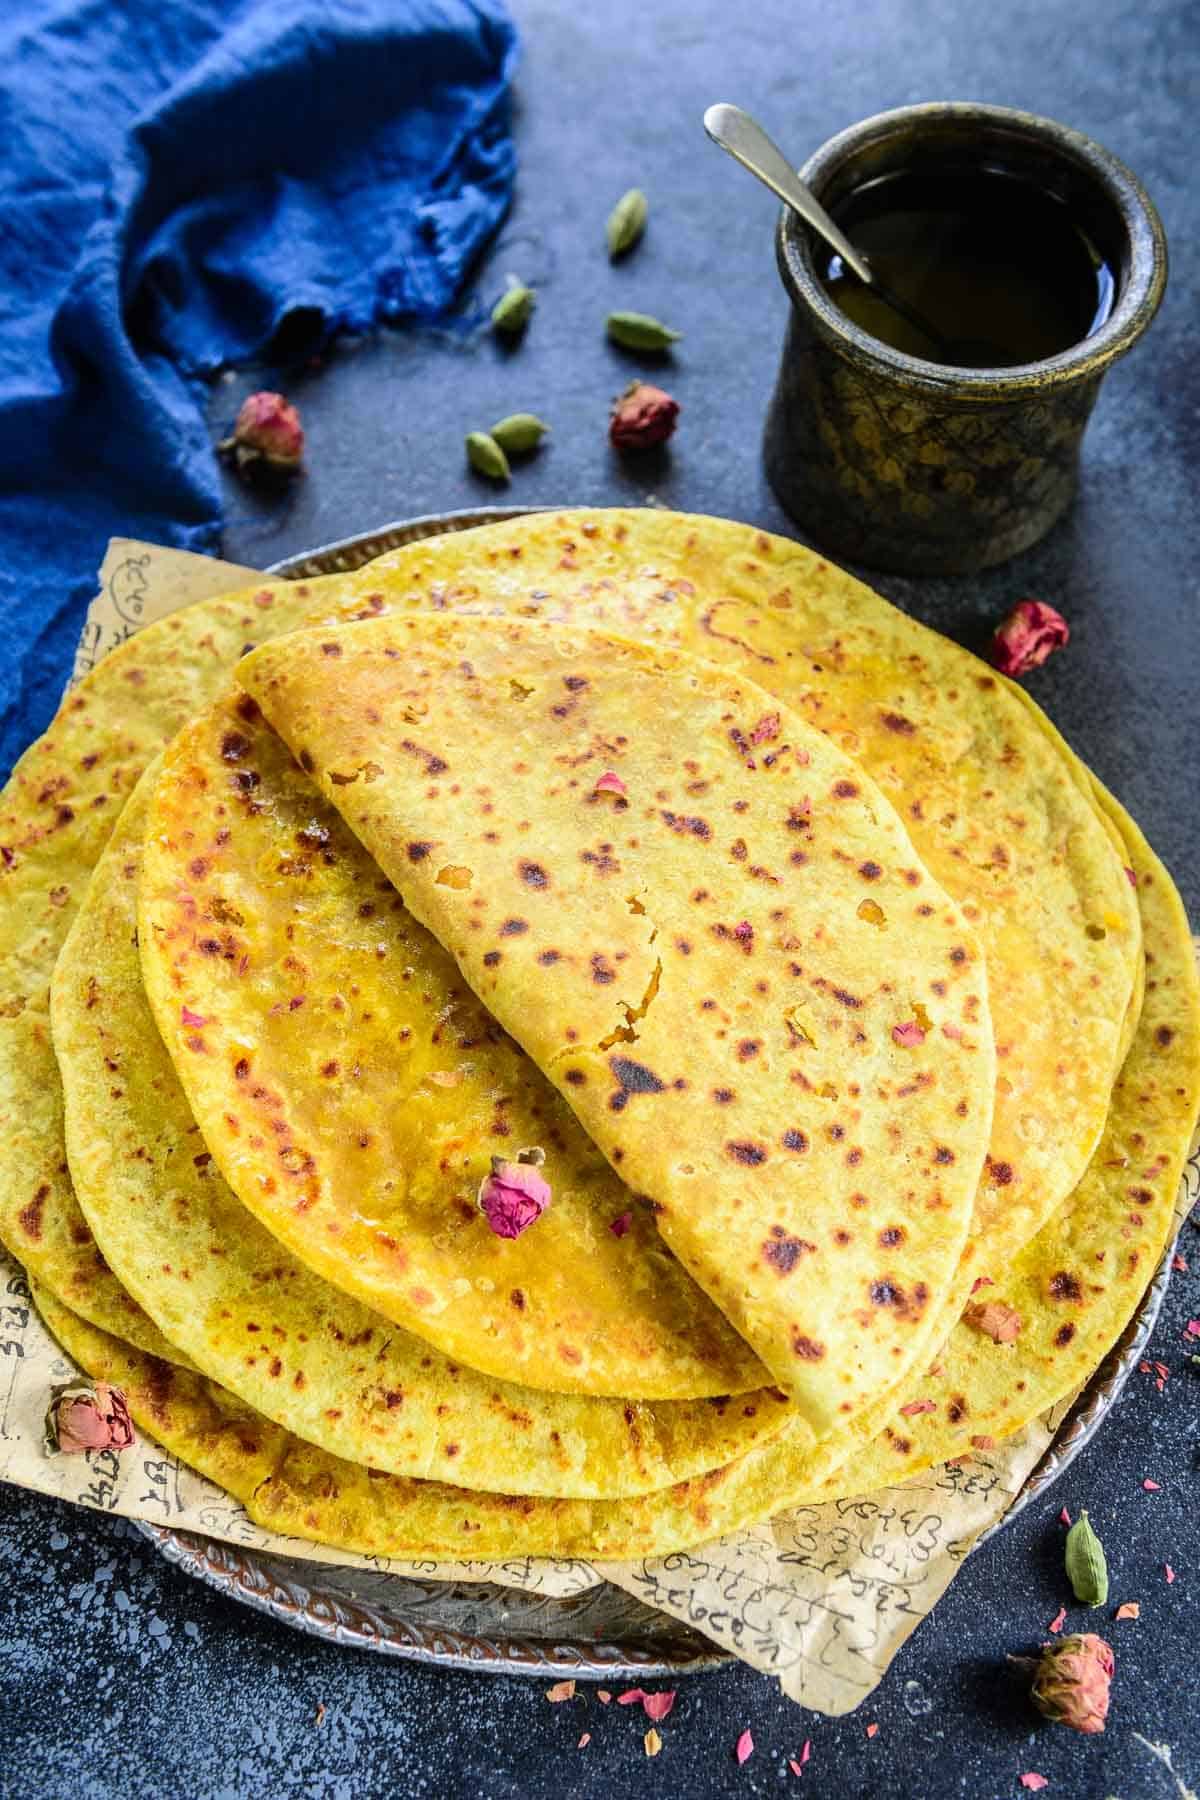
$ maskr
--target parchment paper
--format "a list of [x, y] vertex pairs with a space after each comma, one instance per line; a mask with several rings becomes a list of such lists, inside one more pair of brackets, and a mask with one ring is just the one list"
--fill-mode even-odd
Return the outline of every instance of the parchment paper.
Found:
[[[1067, 1400], [994, 1450], [929, 1471], [870, 1496], [802, 1507], [760, 1527], [669, 1557], [620, 1564], [548, 1561], [409, 1563], [333, 1550], [261, 1530], [229, 1496], [142, 1436], [123, 1455], [46, 1456], [41, 1439], [49, 1388], [76, 1373], [34, 1311], [21, 1267], [0, 1252], [0, 1479], [85, 1506], [171, 1526], [312, 1563], [457, 1581], [487, 1581], [547, 1594], [574, 1594], [605, 1579], [688, 1624], [753, 1667], [777, 1677], [789, 1697], [828, 1716], [849, 1712], [873, 1691], [899, 1648], [934, 1605], [982, 1533], [1002, 1516], [1047, 1448], [1072, 1402]], [[73, 680], [136, 630], [182, 605], [252, 582], [260, 572], [131, 540], [112, 540], [100, 573], [100, 591], [88, 612]], [[1195, 1144], [1177, 1204], [1180, 1222], [1200, 1197], [1200, 1146]]]

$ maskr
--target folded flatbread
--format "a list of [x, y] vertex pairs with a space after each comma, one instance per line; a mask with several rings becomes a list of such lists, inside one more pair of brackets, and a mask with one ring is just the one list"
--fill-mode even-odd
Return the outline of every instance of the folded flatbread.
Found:
[[[199, 716], [168, 748], [150, 807], [140, 906], [140, 944], [147, 991], [215, 1165], [251, 1214], [312, 1271], [469, 1367], [533, 1388], [627, 1399], [714, 1397], [758, 1387], [769, 1379], [752, 1352], [684, 1270], [553, 1088], [473, 994], [444, 948], [407, 912], [393, 886], [242, 693]], [[514, 1239], [495, 1234], [477, 1199], [493, 1160], [542, 1147], [556, 1198], [535, 1228]]]
[[1097, 1143], [1140, 1006], [1141, 940], [1137, 904], [1120, 844], [1039, 711], [1016, 686], [806, 546], [737, 522], [658, 509], [582, 509], [531, 515], [391, 551], [350, 578], [362, 610], [432, 609], [559, 620], [682, 649], [750, 677], [823, 731], [865, 767], [900, 812], [922, 863], [962, 907], [985, 956], [999, 1065], [992, 1134], [969, 1251], [975, 1273], [996, 1273], [1077, 1185]]
[[[898, 818], [876, 785], [828, 739], [746, 680], [669, 651], [542, 623], [411, 615], [298, 634], [263, 647], [239, 664], [238, 678], [495, 1016], [558, 1087], [611, 1163], [654, 1210], [659, 1232], [824, 1436], [895, 1382], [925, 1349], [939, 1301], [956, 1274], [990, 1130], [995, 1070], [984, 965], [963, 915], [922, 867]], [[155, 1014], [190, 1096], [235, 1079], [237, 1012], [191, 1028], [193, 963], [187, 931], [145, 906], [141, 945]], [[310, 1142], [274, 1172], [293, 1207], [317, 1202], [325, 1179], [320, 1148]], [[209, 1098], [202, 1117], [221, 1163], [235, 1160], [248, 1115]]]
[[329, 1285], [288, 1253], [232, 1195], [209, 1155], [157, 1032], [143, 991], [136, 945], [137, 889], [148, 802], [157, 771], [154, 764], [135, 791], [97, 868], [56, 967], [52, 1010], [55, 1046], [64, 1085], [68, 1153], [76, 1194], [111, 1270], [163, 1331], [204, 1372], [261, 1414], [339, 1457], [392, 1473], [511, 1493], [603, 1497], [649, 1492], [723, 1463], [783, 1428], [790, 1412], [778, 1390], [741, 1395], [737, 1399], [647, 1402], [546, 1393], [483, 1375], [443, 1354]]

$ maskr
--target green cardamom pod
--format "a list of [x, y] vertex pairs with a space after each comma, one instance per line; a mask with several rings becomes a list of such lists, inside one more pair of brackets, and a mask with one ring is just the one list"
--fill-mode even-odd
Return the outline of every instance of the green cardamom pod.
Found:
[[1109, 1590], [1107, 1565], [1103, 1547], [1084, 1510], [1068, 1532], [1065, 1545], [1065, 1568], [1076, 1598], [1083, 1605], [1095, 1608], [1106, 1603]]
[[610, 259], [616, 260], [632, 249], [642, 236], [647, 221], [648, 205], [646, 196], [642, 190], [634, 187], [624, 194], [610, 213], [606, 226], [607, 245]]
[[487, 433], [475, 431], [466, 435], [465, 444], [468, 459], [473, 469], [483, 475], [495, 480], [507, 482], [510, 478], [510, 467], [504, 451], [494, 437]]
[[523, 283], [513, 282], [495, 304], [490, 315], [493, 329], [504, 334], [515, 335], [523, 330], [528, 323], [535, 301], [534, 291]]
[[506, 454], [517, 454], [537, 449], [541, 439], [550, 429], [541, 419], [530, 413], [515, 413], [500, 420], [491, 427], [490, 437]]
[[608, 335], [614, 342], [626, 348], [647, 351], [665, 350], [683, 335], [650, 316], [632, 311], [619, 311], [608, 314], [606, 323]]

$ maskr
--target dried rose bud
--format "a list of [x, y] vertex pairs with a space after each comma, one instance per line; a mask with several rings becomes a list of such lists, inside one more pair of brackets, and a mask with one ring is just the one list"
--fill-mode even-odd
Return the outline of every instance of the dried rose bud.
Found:
[[292, 472], [299, 468], [304, 450], [304, 434], [298, 410], [279, 393], [261, 391], [248, 396], [239, 410], [232, 435], [218, 447], [232, 459], [240, 471], [262, 464], [273, 471]]
[[1069, 627], [1066, 620], [1054, 607], [1036, 600], [1027, 599], [1018, 602], [994, 635], [989, 654], [992, 664], [1009, 677], [1018, 677], [1041, 665], [1057, 649], [1069, 642]]
[[1044, 1647], [1038, 1661], [1032, 1691], [1033, 1703], [1045, 1717], [1086, 1735], [1104, 1732], [1110, 1697], [1110, 1685], [1115, 1669], [1115, 1659], [1110, 1646], [1095, 1633], [1071, 1635]]
[[667, 440], [673, 434], [680, 408], [677, 402], [662, 389], [647, 383], [635, 381], [623, 392], [614, 405], [611, 416], [609, 434], [611, 445], [620, 450], [639, 450], [655, 446]]
[[478, 1203], [495, 1235], [514, 1240], [538, 1219], [551, 1202], [552, 1192], [549, 1184], [539, 1172], [545, 1153], [538, 1148], [519, 1151], [516, 1162], [493, 1156], [491, 1173], [482, 1181], [478, 1194]]
[[48, 1452], [83, 1453], [92, 1450], [123, 1450], [133, 1442], [134, 1433], [124, 1393], [104, 1382], [75, 1381], [53, 1389], [45, 1420], [45, 1444]]

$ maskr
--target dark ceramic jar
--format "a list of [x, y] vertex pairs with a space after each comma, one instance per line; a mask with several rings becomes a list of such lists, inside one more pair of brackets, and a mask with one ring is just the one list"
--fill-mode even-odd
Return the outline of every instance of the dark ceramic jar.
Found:
[[778, 264], [792, 308], [778, 378], [767, 421], [764, 452], [767, 474], [783, 506], [822, 546], [869, 567], [915, 573], [967, 573], [1003, 561], [1042, 538], [1075, 496], [1081, 438], [1107, 367], [1132, 347], [1155, 315], [1166, 281], [1166, 240], [1155, 208], [1132, 173], [1103, 147], [1066, 126], [1013, 109], [971, 104], [933, 103], [886, 111], [829, 139], [800, 172], [826, 208], [834, 212], [852, 192], [885, 174], [992, 161], [1066, 202], [1115, 274], [1115, 294], [1109, 314], [1090, 336], [1045, 361], [995, 369], [958, 368], [908, 355], [870, 335], [842, 312], [819, 279], [816, 241], [795, 214], [784, 208], [777, 233]]

